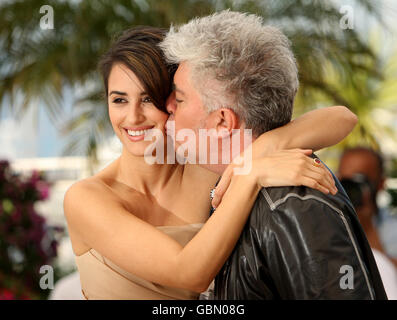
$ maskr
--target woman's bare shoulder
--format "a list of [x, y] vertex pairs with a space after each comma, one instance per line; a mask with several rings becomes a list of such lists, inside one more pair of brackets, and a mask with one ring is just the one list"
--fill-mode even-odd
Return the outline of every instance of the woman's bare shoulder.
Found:
[[78, 227], [81, 223], [81, 219], [85, 217], [91, 219], [95, 217], [89, 212], [96, 211], [96, 210], [91, 199], [95, 198], [99, 199], [103, 199], [103, 195], [106, 191], [102, 181], [94, 177], [90, 177], [76, 182], [72, 185], [69, 188], [65, 193], [63, 205], [64, 209], [64, 213], [68, 226], [68, 230], [73, 249], [76, 256], [80, 256], [89, 250], [91, 246], [86, 244], [82, 237]]
[[84, 193], [89, 192], [94, 192], [94, 193], [98, 192], [98, 193], [106, 191], [106, 185], [102, 180], [95, 177], [91, 177], [75, 182], [68, 189], [65, 194], [65, 200], [69, 198], [79, 198], [79, 194], [80, 196], [82, 191]]
[[85, 212], [89, 208], [91, 203], [90, 199], [95, 198], [99, 200], [106, 196], [106, 189], [104, 185], [100, 180], [91, 178], [87, 178], [76, 182], [69, 187], [65, 194], [63, 204], [66, 217], [70, 217], [74, 213], [83, 209]]
[[113, 176], [114, 176], [115, 168], [117, 164], [117, 160], [112, 163], [94, 175], [90, 177], [80, 180], [72, 184], [68, 189], [65, 194], [64, 202], [72, 198], [72, 200], [77, 200], [84, 194], [88, 192], [100, 195], [103, 193], [110, 194], [111, 188], [109, 181], [111, 181]]
[[113, 174], [112, 164], [107, 167], [98, 173], [93, 176], [80, 180], [72, 184], [68, 189], [65, 194], [64, 199], [64, 209], [66, 215], [68, 212], [70, 207], [77, 208], [80, 206], [87, 208], [90, 199], [94, 199], [98, 204], [105, 200], [110, 204], [118, 205], [118, 198], [112, 189], [111, 183]]

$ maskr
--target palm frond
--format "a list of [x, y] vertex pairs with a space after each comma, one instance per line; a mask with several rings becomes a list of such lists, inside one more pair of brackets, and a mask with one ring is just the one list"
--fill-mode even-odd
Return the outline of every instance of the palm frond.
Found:
[[[122, 0], [118, 1], [96, 0], [73, 1], [49, 0], [44, 3], [54, 8], [54, 30], [43, 30], [39, 28], [41, 0], [17, 0], [0, 2], [0, 109], [9, 101], [14, 114], [21, 115], [36, 101], [45, 108], [52, 121], [58, 123], [63, 115], [65, 87], [86, 88], [93, 83], [98, 83], [97, 60], [108, 47], [112, 38], [123, 30], [136, 25], [150, 25], [163, 27], [186, 22], [193, 17], [207, 15], [217, 10], [230, 9], [262, 15], [267, 23], [279, 26], [291, 40], [299, 67], [301, 87], [297, 99], [297, 111], [302, 112], [324, 103], [345, 105], [365, 115], [375, 108], [375, 102], [369, 98], [381, 81], [389, 81], [388, 86], [382, 86], [382, 95], [389, 97], [384, 101], [393, 106], [397, 83], [382, 78], [387, 69], [381, 71], [379, 55], [362, 35], [356, 30], [342, 30], [339, 26], [341, 15], [339, 6], [335, 1], [279, 0], [256, 1], [252, 0], [239, 1], [233, 0], [150, 0], [140, 1]], [[87, 153], [93, 157], [99, 141], [111, 131], [104, 102], [99, 85], [94, 85], [94, 89], [76, 98], [73, 116], [62, 129], [63, 133], [69, 135], [71, 141], [65, 153]], [[357, 0], [352, 3], [382, 24], [381, 0]], [[363, 136], [371, 137], [370, 124], [363, 123], [358, 131]]]

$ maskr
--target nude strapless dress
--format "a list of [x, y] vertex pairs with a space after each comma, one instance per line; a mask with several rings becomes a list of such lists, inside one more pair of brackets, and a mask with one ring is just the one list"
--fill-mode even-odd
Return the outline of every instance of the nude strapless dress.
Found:
[[[145, 280], [125, 271], [93, 249], [79, 256], [75, 256], [76, 264], [79, 272], [83, 296], [88, 300], [172, 300], [176, 299], [189, 300], [198, 299], [199, 293], [194, 292], [187, 290], [164, 286]], [[183, 246], [187, 244], [202, 227], [203, 223], [178, 226], [158, 226], [157, 228], [170, 236]]]

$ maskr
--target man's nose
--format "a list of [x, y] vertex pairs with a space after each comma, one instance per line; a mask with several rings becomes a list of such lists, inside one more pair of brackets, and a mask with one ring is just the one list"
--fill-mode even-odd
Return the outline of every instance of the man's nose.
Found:
[[167, 99], [166, 104], [166, 108], [168, 112], [168, 113], [172, 114], [175, 113], [176, 107], [175, 95], [175, 91], [173, 91]]

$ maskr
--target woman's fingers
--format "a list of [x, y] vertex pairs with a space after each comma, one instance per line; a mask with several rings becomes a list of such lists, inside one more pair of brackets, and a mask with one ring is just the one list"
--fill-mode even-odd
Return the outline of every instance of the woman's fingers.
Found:
[[[327, 194], [329, 193], [336, 194], [337, 190], [335, 186], [335, 182], [329, 171], [324, 165], [313, 160], [313, 158], [306, 156], [311, 154], [310, 150], [294, 149], [275, 153], [268, 158], [267, 167], [268, 167], [267, 172], [262, 170], [261, 169], [262, 165], [257, 165], [257, 169], [260, 185], [264, 187], [275, 186], [304, 185], [321, 191]], [[266, 161], [264, 163], [266, 167]], [[263, 161], [264, 159], [258, 160]]]
[[316, 189], [324, 193], [325, 194], [329, 194], [330, 191], [325, 187], [322, 185], [315, 179], [305, 176], [303, 176], [302, 179], [302, 185], [309, 187], [313, 189]]
[[[303, 175], [302, 178], [308, 178], [314, 181], [318, 184], [318, 187], [316, 185], [315, 189], [318, 189], [323, 192], [326, 190], [325, 194], [326, 193], [331, 193], [335, 194], [333, 186], [328, 179], [328, 174], [327, 176], [325, 172], [320, 173], [313, 170], [307, 169], [302, 172]], [[307, 181], [305, 179], [301, 181]], [[322, 187], [321, 189], [318, 188]]]
[[233, 173], [234, 164], [233, 166], [232, 164], [227, 167], [222, 176], [214, 192], [214, 196], [211, 203], [214, 208], [216, 208], [219, 204], [221, 202], [222, 198], [230, 184]]
[[274, 153], [276, 154], [287, 153], [302, 154], [307, 155], [311, 155], [313, 153], [312, 149], [303, 149], [295, 148], [297, 149], [293, 149], [283, 150], [278, 153]]
[[315, 166], [313, 161], [311, 158], [307, 159], [307, 166], [308, 172], [312, 172], [318, 174], [314, 176], [312, 174], [310, 177], [315, 179], [328, 189], [332, 194], [336, 194], [337, 190], [334, 179], [328, 169], [321, 163], [320, 164]]

